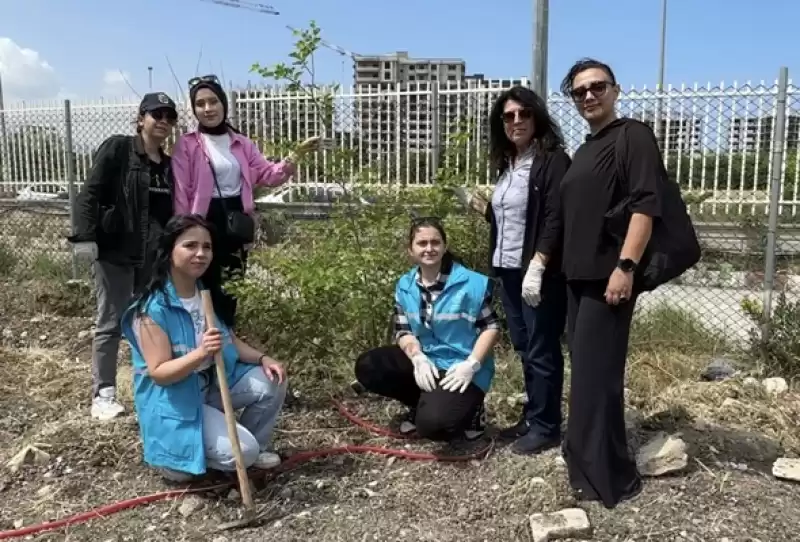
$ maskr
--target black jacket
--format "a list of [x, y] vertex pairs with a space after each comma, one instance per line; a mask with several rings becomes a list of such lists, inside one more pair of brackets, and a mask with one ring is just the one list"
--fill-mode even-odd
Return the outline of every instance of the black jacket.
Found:
[[[151, 222], [149, 215], [150, 162], [145, 151], [141, 136], [114, 135], [104, 141], [95, 154], [93, 167], [76, 200], [74, 233], [68, 239], [71, 243], [96, 242], [98, 247], [98, 259], [121, 265], [141, 266], [144, 262], [148, 244], [152, 242]], [[172, 195], [173, 185], [169, 157], [161, 150], [161, 159], [165, 166], [165, 176]]]
[[[522, 261], [524, 274], [535, 252], [541, 252], [549, 257], [546, 269], [548, 273], [559, 273], [561, 268], [562, 230], [562, 220], [560, 200], [560, 183], [571, 164], [571, 160], [564, 150], [560, 149], [555, 151], [544, 153], [537, 153], [530, 170], [529, 190], [526, 217], [526, 228], [523, 244]], [[491, 202], [487, 206], [485, 218], [491, 223], [489, 249], [489, 268], [494, 271], [492, 261], [497, 242], [498, 230]]]

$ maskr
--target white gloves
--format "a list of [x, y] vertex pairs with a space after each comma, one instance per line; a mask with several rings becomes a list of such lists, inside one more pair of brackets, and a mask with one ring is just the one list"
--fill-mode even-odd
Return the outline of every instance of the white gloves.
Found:
[[438, 377], [438, 370], [432, 361], [423, 353], [419, 352], [410, 358], [414, 368], [414, 377], [418, 387], [424, 391], [431, 392], [436, 388], [436, 381]]
[[75, 254], [81, 257], [93, 260], [97, 260], [96, 259], [98, 255], [98, 250], [96, 242], [81, 242], [73, 244], [73, 248]]
[[532, 307], [536, 307], [541, 302], [541, 295], [542, 277], [545, 270], [545, 265], [537, 259], [532, 259], [522, 282], [522, 290], [521, 294], [524, 301]]
[[473, 378], [481, 366], [480, 362], [471, 356], [464, 361], [454, 364], [447, 370], [446, 374], [441, 383], [442, 388], [447, 391], [463, 393], [467, 389]]

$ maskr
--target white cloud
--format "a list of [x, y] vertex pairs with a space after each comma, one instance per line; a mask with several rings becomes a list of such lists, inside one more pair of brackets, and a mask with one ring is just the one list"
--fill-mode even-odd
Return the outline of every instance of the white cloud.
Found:
[[54, 68], [36, 51], [22, 47], [9, 38], [0, 37], [0, 73], [2, 77], [4, 99], [8, 103], [21, 100], [44, 100], [56, 98], [60, 90], [60, 84]]

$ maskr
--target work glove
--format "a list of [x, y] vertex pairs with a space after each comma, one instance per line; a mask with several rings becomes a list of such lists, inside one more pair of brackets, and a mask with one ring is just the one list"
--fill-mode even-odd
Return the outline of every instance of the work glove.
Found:
[[438, 377], [438, 370], [431, 360], [423, 353], [419, 352], [410, 358], [414, 368], [414, 377], [418, 387], [424, 391], [431, 392], [437, 387], [436, 381]]
[[320, 145], [321, 139], [319, 136], [312, 136], [302, 142], [291, 152], [287, 158], [288, 161], [295, 162], [307, 153], [318, 149]]
[[446, 374], [441, 383], [442, 388], [447, 391], [464, 393], [472, 381], [473, 378], [481, 366], [480, 362], [470, 355], [466, 360], [453, 365], [447, 370]]
[[535, 307], [541, 302], [541, 293], [542, 279], [545, 269], [545, 265], [535, 257], [530, 263], [522, 282], [521, 294], [524, 301], [530, 306]]
[[98, 248], [96, 242], [79, 242], [74, 244], [73, 245], [73, 249], [76, 255], [80, 257], [88, 259], [92, 261], [96, 260], [98, 255]]

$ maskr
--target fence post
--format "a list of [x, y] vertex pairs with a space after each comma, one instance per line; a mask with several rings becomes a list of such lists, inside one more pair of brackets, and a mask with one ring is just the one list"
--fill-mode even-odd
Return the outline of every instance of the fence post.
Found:
[[[71, 110], [71, 103], [69, 99], [64, 99], [65, 133], [64, 139], [65, 145], [65, 159], [68, 193], [70, 224], [71, 231], [74, 232], [75, 228], [76, 175], [75, 168], [75, 158], [73, 146]], [[71, 256], [72, 276], [73, 280], [78, 279], [78, 262], [77, 255], [71, 246]]]
[[431, 105], [431, 166], [428, 172], [428, 181], [430, 185], [434, 184], [438, 171], [440, 156], [440, 135], [439, 94], [439, 81], [431, 81], [430, 101]]
[[776, 233], [781, 195], [781, 183], [783, 170], [784, 148], [788, 86], [788, 67], [780, 67], [776, 103], [776, 111], [773, 128], [770, 189], [770, 198], [767, 237], [763, 301], [762, 341], [769, 338], [769, 326], [772, 316], [772, 298], [775, 272], [776, 268]]

